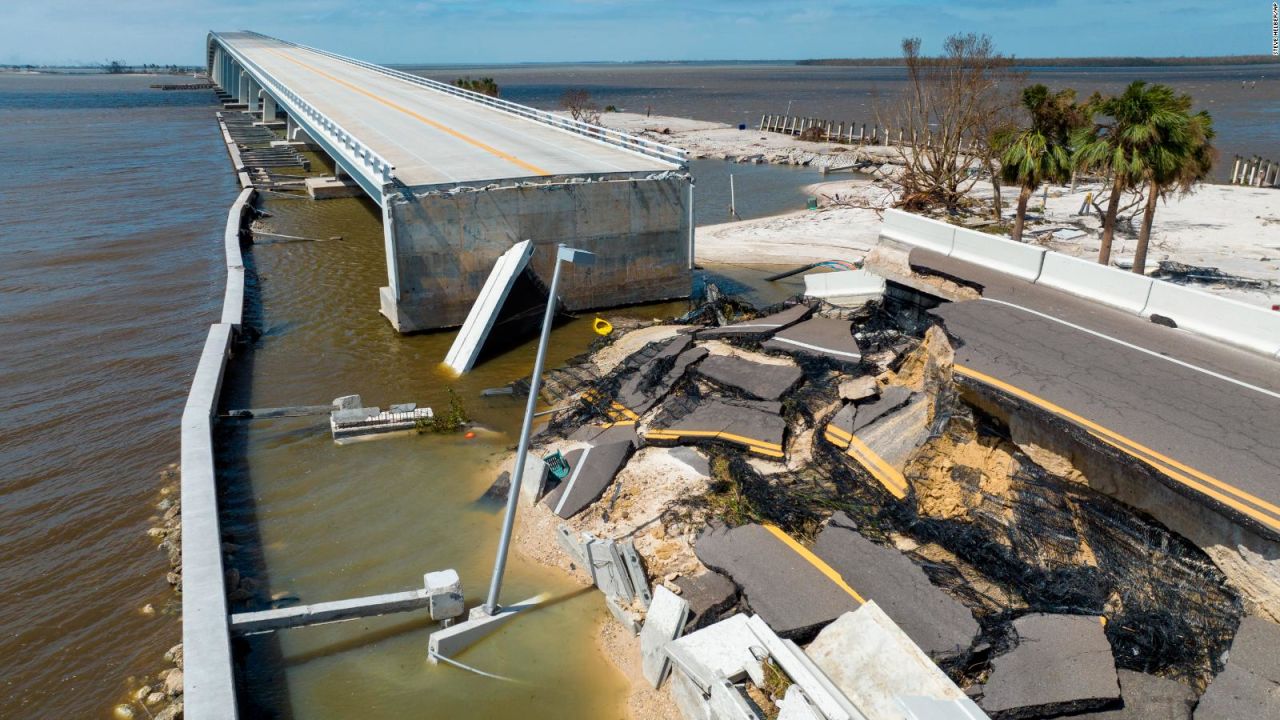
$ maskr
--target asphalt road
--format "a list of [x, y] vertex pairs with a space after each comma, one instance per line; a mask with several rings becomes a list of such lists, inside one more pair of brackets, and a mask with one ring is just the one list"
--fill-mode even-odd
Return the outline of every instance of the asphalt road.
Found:
[[1150, 464], [1220, 508], [1252, 519], [1252, 524], [1280, 536], [1280, 363], [1081, 299], [927, 251], [912, 250], [912, 266], [938, 272], [982, 286], [983, 299], [943, 305], [933, 311], [957, 341], [956, 370], [970, 380], [991, 385], [1081, 425], [1098, 438]]
[[246, 33], [221, 33], [223, 39], [264, 70], [296, 92], [395, 166], [397, 179], [410, 186], [554, 175], [671, 170], [673, 165], [502, 112], [459, 97], [440, 92], [275, 40]]

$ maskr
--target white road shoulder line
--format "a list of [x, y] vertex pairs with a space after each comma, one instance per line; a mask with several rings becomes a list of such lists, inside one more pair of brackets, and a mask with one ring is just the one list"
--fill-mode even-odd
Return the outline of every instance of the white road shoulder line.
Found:
[[569, 497], [580, 472], [585, 465], [589, 454], [594, 446], [588, 446], [583, 451], [578, 460], [577, 467], [575, 467], [553, 512], [558, 515]]
[[1263, 388], [1240, 380], [1163, 354], [1061, 319], [1020, 305], [1001, 300], [983, 297], [981, 301], [999, 304], [1020, 310], [1094, 336], [1166, 361], [1174, 364], [1276, 399], [1280, 399], [1280, 393]]

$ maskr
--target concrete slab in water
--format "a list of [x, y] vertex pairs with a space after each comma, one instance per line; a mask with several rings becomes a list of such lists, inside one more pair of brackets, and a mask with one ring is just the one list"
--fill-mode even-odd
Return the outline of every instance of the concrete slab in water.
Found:
[[776, 414], [715, 400], [711, 400], [699, 405], [692, 412], [662, 428], [651, 428], [645, 436], [646, 440], [660, 442], [693, 442], [709, 440], [717, 440], [736, 444], [758, 455], [775, 459], [784, 458], [783, 441], [786, 429], [786, 422]]
[[1209, 720], [1243, 718], [1269, 718], [1280, 717], [1280, 640], [1280, 626], [1250, 615], [1242, 621], [1233, 640], [1225, 668], [1210, 684], [1201, 698], [1194, 715], [1197, 720]]
[[853, 523], [841, 512], [837, 512], [817, 537], [812, 549], [814, 553], [837, 571], [850, 586], [866, 599], [872, 600], [930, 657], [937, 661], [949, 660], [967, 652], [979, 630], [979, 626], [968, 609], [931, 583], [922, 569], [896, 549], [875, 544], [852, 529]]
[[788, 328], [776, 334], [762, 345], [765, 349], [795, 354], [802, 354], [819, 357], [850, 364], [857, 364], [861, 359], [860, 349], [851, 332], [851, 322], [828, 318], [814, 318]]
[[689, 614], [689, 602], [659, 584], [655, 589], [644, 623], [639, 634], [643, 674], [653, 687], [658, 688], [666, 677], [669, 667], [669, 660], [664, 647], [682, 634]]
[[857, 610], [844, 614], [820, 632], [805, 652], [839, 690], [868, 718], [879, 720], [911, 720], [898, 701], [907, 697], [924, 698], [953, 706], [953, 712], [938, 717], [958, 718], [982, 716], [969, 699], [872, 600]]
[[517, 243], [497, 258], [483, 286], [447, 354], [444, 363], [456, 373], [461, 374], [468, 372], [474, 365], [518, 277], [528, 265], [533, 251], [533, 241], [525, 240]]
[[1191, 720], [1197, 697], [1193, 689], [1177, 681], [1130, 670], [1119, 669], [1117, 674], [1124, 706], [1118, 709], [1071, 716], [1080, 720]]
[[571, 467], [570, 475], [546, 496], [545, 502], [558, 516], [567, 519], [577, 514], [597, 500], [612, 481], [634, 448], [629, 440], [605, 444], [572, 451], [565, 456]]
[[1104, 709], [1117, 704], [1121, 696], [1111, 648], [1099, 616], [1032, 614], [1015, 620], [1013, 624], [1019, 642], [1014, 649], [992, 660], [992, 671], [984, 688], [984, 696], [980, 704], [994, 719], [1031, 718]]
[[755, 362], [741, 357], [717, 355], [706, 359], [697, 368], [698, 374], [724, 386], [737, 390], [757, 399], [769, 401], [776, 400], [793, 388], [801, 381], [803, 374], [799, 367], [792, 365], [780, 365]]
[[844, 613], [858, 608], [861, 603], [819, 566], [763, 525], [753, 524], [731, 529], [720, 527], [707, 528], [697, 539], [694, 552], [704, 565], [731, 578], [742, 590], [748, 606], [782, 637], [806, 639], [822, 627]]
[[808, 305], [798, 304], [776, 313], [763, 317], [745, 321], [722, 327], [701, 329], [697, 334], [698, 339], [710, 339], [730, 337], [755, 338], [762, 338], [775, 332], [807, 318], [813, 311]]

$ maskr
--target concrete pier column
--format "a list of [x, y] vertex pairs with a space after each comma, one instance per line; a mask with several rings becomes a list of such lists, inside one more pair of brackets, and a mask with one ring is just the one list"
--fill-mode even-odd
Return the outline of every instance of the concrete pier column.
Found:
[[268, 92], [262, 91], [262, 119], [265, 123], [275, 121], [277, 112], [275, 99]]
[[247, 72], [241, 70], [239, 74], [237, 93], [238, 102], [247, 105], [249, 101], [248, 95], [249, 93], [250, 80]]

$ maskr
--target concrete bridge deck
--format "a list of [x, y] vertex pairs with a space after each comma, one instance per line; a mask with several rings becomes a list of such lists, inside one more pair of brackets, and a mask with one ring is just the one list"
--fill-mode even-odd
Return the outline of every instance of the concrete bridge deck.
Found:
[[432, 89], [257, 33], [219, 33], [222, 39], [267, 73], [302, 96], [392, 164], [397, 182], [413, 187], [450, 183], [467, 183], [525, 177], [671, 170], [676, 164], [603, 143]]

